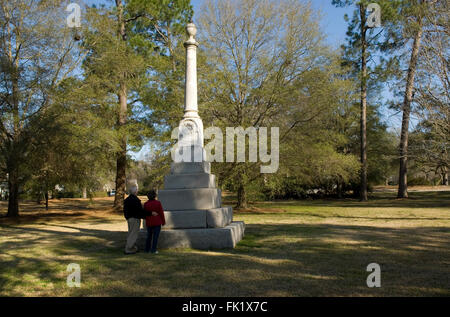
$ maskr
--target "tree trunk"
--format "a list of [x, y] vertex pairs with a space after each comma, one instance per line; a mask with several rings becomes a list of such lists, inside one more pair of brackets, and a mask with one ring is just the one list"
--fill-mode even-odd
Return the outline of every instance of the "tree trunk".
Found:
[[399, 177], [398, 198], [408, 198], [407, 183], [407, 165], [409, 126], [412, 99], [414, 84], [414, 80], [421, 39], [423, 31], [422, 28], [422, 21], [419, 17], [419, 29], [416, 34], [414, 39], [408, 73], [403, 105], [403, 113], [401, 133], [400, 146], [399, 145], [400, 158]]
[[[127, 146], [126, 135], [121, 135], [121, 149], [119, 153], [117, 158], [116, 181], [116, 190], [114, 204], [114, 208], [118, 211], [122, 210], [123, 205], [126, 187], [126, 169], [127, 161], [126, 150]], [[126, 97], [126, 89], [123, 84], [123, 88], [119, 96], [120, 104], [119, 117], [118, 126], [123, 127], [126, 123], [127, 106]], [[124, 134], [123, 130], [119, 129]]]
[[246, 208], [248, 207], [247, 194], [245, 186], [247, 181], [246, 168], [245, 163], [238, 163], [238, 170], [237, 179], [238, 183], [237, 198], [237, 208]]
[[41, 192], [39, 191], [36, 198], [36, 202], [39, 206], [41, 204], [41, 200], [42, 196], [41, 198]]
[[238, 188], [237, 197], [237, 208], [247, 208], [248, 204], [247, 199], [247, 195], [246, 191], [245, 186], [241, 183]]
[[360, 140], [361, 138], [360, 147], [361, 173], [360, 178], [360, 201], [368, 201], [367, 188], [367, 137], [366, 133], [367, 129], [367, 122], [366, 118], [367, 114], [367, 72], [366, 49], [367, 48], [366, 35], [367, 28], [366, 27], [366, 8], [364, 5], [360, 5], [361, 31], [361, 100], [360, 129]]
[[[121, 149], [118, 154], [117, 158], [116, 179], [116, 190], [114, 202], [114, 209], [119, 212], [122, 210], [125, 195], [126, 177], [126, 171], [127, 159], [126, 155], [127, 145], [127, 138], [123, 128], [127, 121], [127, 87], [124, 81], [120, 83], [120, 87], [118, 95], [119, 102], [118, 125], [118, 130], [121, 135]], [[125, 23], [123, 13], [123, 5], [121, 0], [116, 0], [116, 5], [118, 9], [118, 27], [119, 25], [118, 34], [119, 38], [126, 42]], [[123, 75], [125, 79], [125, 74], [123, 74]]]
[[10, 140], [9, 157], [7, 158], [8, 180], [9, 192], [7, 217], [19, 217], [19, 169], [17, 165], [18, 150], [17, 149], [19, 131], [20, 127], [19, 100], [19, 60], [17, 57], [14, 63], [11, 53], [9, 59], [13, 72], [11, 73], [12, 87], [12, 99], [13, 107], [12, 111], [13, 115], [13, 135]]
[[19, 215], [19, 188], [18, 175], [17, 171], [13, 171], [8, 174], [9, 175], [8, 180], [9, 193], [8, 202], [8, 208], [7, 217], [18, 217]]
[[449, 185], [449, 179], [447, 169], [445, 168], [442, 174], [442, 185], [447, 186]]
[[83, 187], [82, 192], [82, 198], [86, 199], [87, 197], [87, 188], [85, 187]]
[[119, 212], [123, 206], [124, 199], [126, 187], [126, 166], [127, 162], [126, 157], [126, 141], [122, 140], [122, 149], [118, 155], [117, 161], [116, 180], [116, 188], [114, 204], [114, 208]]
[[49, 208], [49, 197], [48, 190], [46, 190], [45, 195], [45, 205], [47, 211]]
[[336, 184], [336, 188], [337, 198], [340, 199], [342, 198], [343, 194], [343, 186], [339, 180]]

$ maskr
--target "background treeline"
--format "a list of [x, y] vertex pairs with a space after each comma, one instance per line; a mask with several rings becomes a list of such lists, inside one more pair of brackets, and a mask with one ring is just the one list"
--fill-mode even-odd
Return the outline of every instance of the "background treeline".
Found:
[[[199, 110], [205, 126], [232, 127], [280, 127], [280, 167], [276, 174], [260, 174], [260, 163], [212, 163], [221, 188], [237, 193], [237, 207], [245, 207], [250, 199], [299, 198], [330, 195], [340, 197], [351, 195], [367, 200], [371, 187], [378, 184], [399, 184], [398, 197], [407, 197], [407, 184], [448, 184], [449, 149], [449, 25], [447, 1], [403, 0], [330, 0], [335, 6], [351, 6], [356, 10], [348, 20], [347, 40], [340, 50], [334, 50], [328, 45], [320, 27], [321, 17], [309, 1], [291, 0], [206, 0], [195, 22], [199, 30], [197, 41], [201, 43], [198, 52]], [[183, 114], [185, 26], [194, 14], [189, 0], [115, 0], [82, 7], [81, 28], [69, 29], [66, 24], [68, 1], [0, 0], [0, 177], [3, 181], [0, 190], [8, 193], [8, 216], [18, 216], [20, 197], [48, 201], [49, 197], [90, 197], [112, 189], [116, 190], [114, 207], [121, 210], [127, 183], [136, 180], [142, 189], [162, 187], [170, 162], [171, 133]], [[381, 27], [368, 28], [368, 3], [377, 3], [381, 8]], [[385, 111], [388, 107], [402, 115], [402, 126], [389, 126]], [[145, 144], [149, 149], [144, 159], [134, 160], [129, 151], [139, 151]], [[388, 88], [392, 97], [384, 98]]]

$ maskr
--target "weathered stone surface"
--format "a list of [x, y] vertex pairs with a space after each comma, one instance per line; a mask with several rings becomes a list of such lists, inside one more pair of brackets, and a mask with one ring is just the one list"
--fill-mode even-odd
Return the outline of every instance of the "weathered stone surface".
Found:
[[171, 174], [186, 174], [205, 173], [210, 173], [211, 171], [211, 164], [212, 163], [204, 161], [206, 162], [189, 162], [171, 163]]
[[186, 62], [185, 85], [185, 98], [184, 117], [198, 117], [197, 90], [197, 58], [196, 54], [198, 44], [194, 37], [196, 35], [197, 31], [195, 24], [189, 23], [186, 28], [187, 34], [189, 35], [189, 39], [184, 43], [186, 50]]
[[[245, 227], [244, 223], [239, 221], [240, 222], [234, 222], [223, 228], [190, 229], [172, 229], [166, 230], [165, 228], [161, 231], [158, 244], [158, 249], [175, 248], [190, 248], [204, 250], [217, 249], [234, 248], [239, 241], [243, 238]], [[138, 240], [138, 246], [142, 249], [145, 247], [146, 231], [142, 230], [141, 229]]]
[[170, 174], [165, 176], [164, 189], [178, 189], [201, 188], [215, 188], [215, 175], [207, 173], [198, 173], [194, 174]]
[[186, 163], [195, 162], [200, 163], [205, 161], [206, 159], [206, 153], [204, 149], [201, 145], [186, 145], [184, 146], [180, 144], [181, 140], [179, 142], [173, 150], [172, 154], [174, 155], [174, 161], [179, 163], [186, 162]]
[[185, 210], [181, 211], [165, 211], [166, 226], [163, 227], [167, 229], [190, 228], [206, 228], [207, 221], [206, 214], [206, 210]]
[[[226, 226], [232, 222], [232, 207], [221, 207], [207, 210], [191, 210], [169, 211], [165, 211], [166, 224], [163, 228], [170, 229], [178, 229], [201, 228], [220, 228]], [[143, 223], [143, 228], [145, 228], [145, 220]]]
[[218, 208], [206, 210], [206, 217], [207, 227], [212, 228], [224, 227], [231, 223], [233, 218], [232, 206], [231, 208], [227, 206], [225, 207]]
[[165, 210], [173, 211], [182, 210], [203, 210], [221, 207], [221, 193], [220, 189], [214, 188], [195, 188], [193, 189], [166, 189], [158, 191], [158, 196]]

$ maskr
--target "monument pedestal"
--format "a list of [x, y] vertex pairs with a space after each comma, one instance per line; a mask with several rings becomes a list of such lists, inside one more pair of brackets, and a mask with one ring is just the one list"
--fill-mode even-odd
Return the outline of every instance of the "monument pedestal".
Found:
[[[158, 244], [159, 248], [176, 248], [213, 249], [234, 248], [243, 237], [245, 228], [244, 222], [233, 222], [233, 212], [231, 206], [221, 206], [221, 191], [216, 187], [214, 175], [210, 174], [210, 162], [184, 162], [171, 164], [171, 173], [165, 177], [165, 189], [158, 192], [158, 198], [161, 202], [165, 211], [166, 224], [161, 231]], [[139, 235], [138, 245], [144, 249], [147, 234], [144, 221], [144, 226]]]
[[[239, 221], [237, 222], [233, 222], [222, 228], [183, 229], [167, 229], [163, 227], [160, 234], [158, 242], [158, 248], [162, 249], [179, 248], [189, 248], [203, 250], [221, 249], [234, 248], [236, 245], [243, 237], [245, 228], [244, 222]], [[138, 245], [140, 249], [144, 249], [147, 235], [146, 230], [142, 229], [139, 234]]]

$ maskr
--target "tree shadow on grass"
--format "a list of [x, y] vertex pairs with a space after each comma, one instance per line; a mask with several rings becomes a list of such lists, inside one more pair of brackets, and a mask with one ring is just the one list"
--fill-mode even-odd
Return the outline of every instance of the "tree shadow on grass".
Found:
[[309, 206], [332, 207], [350, 207], [373, 208], [384, 208], [388, 207], [401, 208], [450, 208], [450, 191], [441, 191], [437, 192], [411, 192], [408, 199], [397, 199], [396, 194], [390, 193], [379, 193], [375, 194], [366, 202], [362, 202], [357, 199], [348, 198], [344, 199], [328, 199], [306, 200], [276, 200], [272, 202], [261, 202], [255, 203], [256, 206], [260, 205], [264, 206], [277, 205], [278, 207], [287, 206]]
[[94, 215], [81, 212], [73, 212], [69, 213], [65, 212], [57, 212], [53, 211], [48, 213], [36, 214], [23, 214], [19, 217], [11, 218], [5, 216], [0, 216], [0, 225], [18, 225], [39, 224], [44, 225], [50, 222], [56, 222], [60, 221], [65, 222], [69, 221], [76, 222], [81, 222], [86, 221], [92, 224], [109, 223], [117, 222], [117, 218], [108, 218], [103, 215], [96, 216]]
[[55, 199], [50, 201], [50, 206], [47, 211], [44, 203], [38, 204], [34, 201], [27, 200], [25, 201], [20, 201], [20, 216], [18, 217], [10, 218], [6, 217], [8, 205], [6, 201], [0, 201], [0, 224], [17, 224], [34, 223], [39, 221], [58, 220], [67, 220], [69, 217], [77, 220], [81, 218], [97, 219], [107, 219], [104, 214], [109, 214], [112, 216], [120, 215], [112, 211], [112, 201], [104, 199], [99, 199], [91, 201], [87, 199]]
[[[332, 215], [320, 214], [312, 213], [308, 212], [307, 216], [312, 217], [316, 217], [326, 219], [334, 218], [351, 219], [355, 219], [376, 220], [383, 220], [394, 221], [398, 220], [407, 221], [421, 221], [426, 220], [431, 221], [450, 220], [450, 217], [380, 217], [354, 216]], [[254, 214], [256, 213], [251, 213]]]
[[[251, 224], [246, 226], [245, 236], [235, 249], [210, 252], [191, 250], [162, 250], [158, 256], [141, 253], [128, 257], [122, 254], [126, 232], [80, 228], [75, 225], [50, 226], [46, 229], [36, 228], [22, 228], [2, 226], [2, 234], [25, 236], [24, 240], [0, 241], [1, 266], [10, 268], [0, 276], [0, 295], [6, 287], [13, 290], [5, 294], [26, 295], [26, 291], [21, 291], [22, 282], [14, 276], [32, 272], [38, 280], [52, 281], [57, 287], [48, 295], [97, 296], [421, 296], [450, 295], [450, 254], [447, 249], [450, 244], [450, 232], [448, 227], [387, 228], [362, 226], [327, 224]], [[65, 284], [65, 267], [72, 262], [80, 263], [82, 270], [82, 288], [70, 290]], [[380, 264], [382, 273], [382, 288], [372, 288], [366, 286], [367, 265], [373, 262]], [[20, 250], [32, 250], [42, 248], [42, 254], [28, 255]]]

